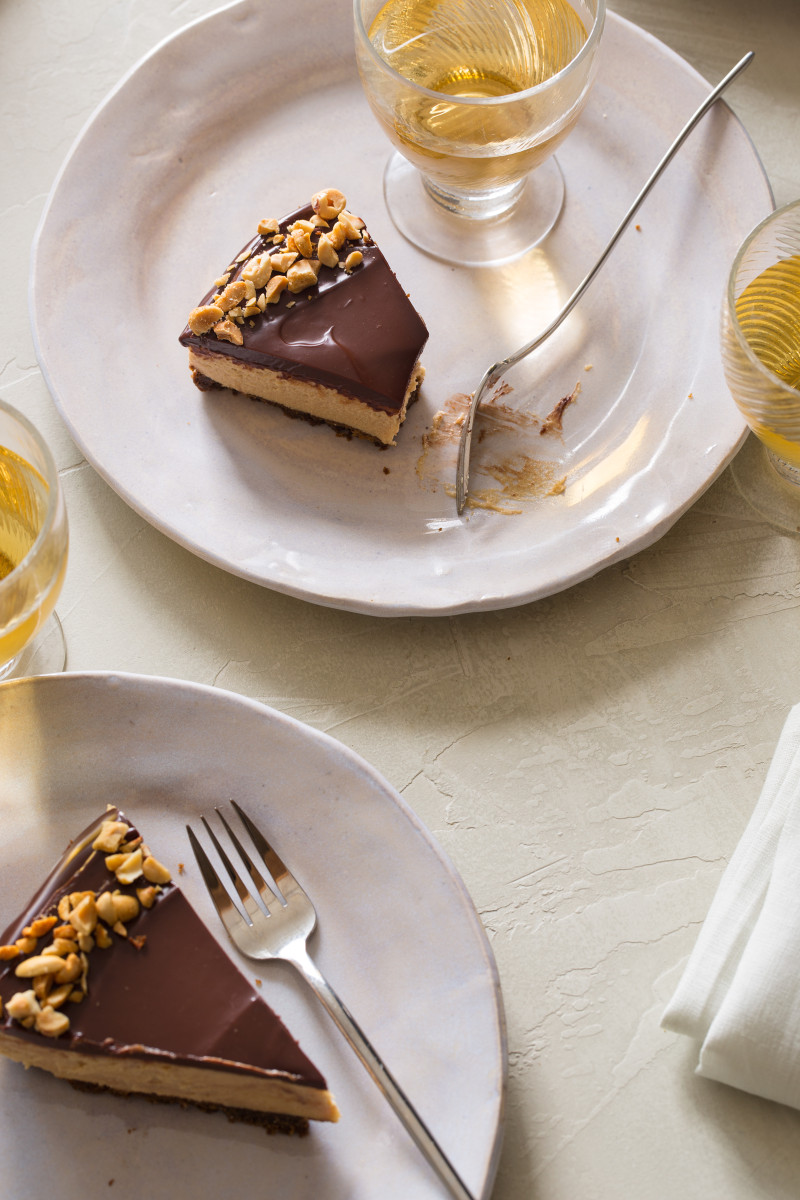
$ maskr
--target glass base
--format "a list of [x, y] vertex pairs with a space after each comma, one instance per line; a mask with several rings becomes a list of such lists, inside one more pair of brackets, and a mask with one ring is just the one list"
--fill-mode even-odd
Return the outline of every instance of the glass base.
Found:
[[776, 458], [752, 433], [731, 464], [731, 472], [738, 490], [747, 503], [772, 526], [789, 535], [800, 537], [800, 470], [782, 460]]
[[0, 682], [27, 677], [59, 673], [65, 670], [67, 658], [66, 640], [60, 620], [55, 612], [48, 619], [36, 635], [20, 652], [14, 659], [0, 667]]
[[434, 258], [467, 266], [492, 266], [514, 261], [541, 242], [553, 228], [562, 210], [565, 193], [564, 178], [556, 161], [552, 156], [527, 177], [519, 199], [509, 211], [499, 216], [482, 219], [464, 217], [449, 211], [431, 197], [418, 170], [396, 152], [389, 160], [384, 175], [384, 194], [388, 210], [396, 227], [414, 246]]

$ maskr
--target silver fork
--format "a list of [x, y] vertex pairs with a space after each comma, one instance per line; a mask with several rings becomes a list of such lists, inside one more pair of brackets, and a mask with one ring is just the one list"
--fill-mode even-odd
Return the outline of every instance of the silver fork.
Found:
[[257, 960], [282, 959], [294, 965], [313, 990], [391, 1105], [418, 1147], [454, 1196], [461, 1200], [474, 1200], [471, 1194], [406, 1095], [397, 1083], [348, 1010], [322, 975], [308, 953], [306, 943], [316, 924], [316, 911], [310, 899], [265, 837], [236, 802], [232, 803], [275, 885], [270, 886], [218, 808], [217, 813], [250, 877], [251, 883], [266, 909], [265, 913], [237, 871], [205, 818], [201, 820], [229, 876], [247, 916], [243, 917], [229, 895], [204, 849], [190, 826], [186, 826], [191, 845], [210, 895], [230, 938], [242, 953]]
[[730, 84], [752, 61], [755, 52], [749, 51], [712, 91], [701, 104], [668, 149], [633, 202], [597, 261], [572, 294], [558, 314], [541, 334], [504, 360], [495, 363], [486, 370], [471, 398], [466, 418], [461, 428], [456, 473], [456, 499], [457, 515], [463, 514], [468, 494], [470, 456], [473, 427], [478, 409], [483, 398], [503, 377], [510, 369], [544, 343], [556, 330], [571, 312], [601, 269], [624, 231], [651, 189], [697, 124]]

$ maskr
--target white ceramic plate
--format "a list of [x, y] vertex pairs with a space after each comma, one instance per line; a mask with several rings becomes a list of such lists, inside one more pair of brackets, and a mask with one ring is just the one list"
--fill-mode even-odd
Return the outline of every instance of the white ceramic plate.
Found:
[[[320, 920], [311, 951], [477, 1196], [489, 1195], [499, 1152], [506, 1059], [502, 1007], [494, 960], [478, 919], [457, 873], [401, 799], [366, 763], [331, 739], [253, 701], [215, 689], [164, 679], [97, 673], [45, 677], [0, 685], [0, 930], [17, 913], [66, 844], [109, 801], [118, 802], [135, 818], [165, 862], [186, 863], [180, 886], [234, 958], [192, 858], [183, 824], [233, 796], [265, 827], [315, 902]], [[64, 1200], [113, 1195], [114, 1200], [138, 1200], [147, 1195], [196, 1200], [263, 1195], [332, 1200], [440, 1200], [442, 1188], [314, 997], [287, 964], [255, 965], [237, 958], [244, 972], [263, 979], [263, 993], [326, 1076], [343, 1114], [337, 1126], [316, 1125], [306, 1140], [266, 1136], [263, 1130], [229, 1124], [223, 1117], [79, 1092], [43, 1073], [0, 1060], [0, 1151], [6, 1200], [51, 1196]]]
[[[552, 316], [597, 256], [664, 149], [710, 88], [667, 47], [613, 14], [608, 17], [597, 83], [578, 127], [559, 152], [569, 201], [546, 246], [507, 268], [462, 270], [421, 256], [393, 229], [382, 200], [382, 171], [389, 149], [363, 98], [354, 64], [349, 0], [284, 4], [244, 0], [190, 26], [157, 48], [112, 93], [81, 134], [54, 187], [35, 242], [30, 305], [39, 361], [66, 422], [88, 460], [120, 495], [159, 530], [218, 566], [269, 587], [329, 605], [382, 615], [448, 613], [505, 607], [551, 594], [652, 543], [701, 494], [737, 450], [745, 430], [722, 379], [717, 340], [718, 303], [727, 266], [744, 234], [773, 207], [766, 177], [746, 133], [724, 104], [709, 114], [660, 182], [600, 277], [560, 332], [514, 377], [509, 412], [476, 452], [472, 481], [480, 491], [518, 470], [523, 458], [543, 459], [562, 493], [509, 502], [456, 519], [452, 493], [456, 452], [451, 440], [422, 458], [423, 435], [454, 394], [471, 392], [487, 365], [525, 343]], [[430, 328], [423, 397], [407, 419], [398, 447], [388, 452], [288, 418], [270, 406], [193, 388], [178, 335], [190, 310], [263, 215], [286, 213], [327, 184], [339, 186], [367, 222]], [[563, 437], [543, 438], [527, 415], [542, 417], [580, 380], [583, 390], [565, 414]]]

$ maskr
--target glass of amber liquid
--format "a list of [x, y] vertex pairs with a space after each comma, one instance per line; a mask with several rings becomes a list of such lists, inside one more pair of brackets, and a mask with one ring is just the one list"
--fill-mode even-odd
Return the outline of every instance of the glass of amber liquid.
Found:
[[63, 671], [67, 660], [63, 631], [54, 610], [64, 580], [68, 550], [68, 531], [66, 511], [58, 473], [48, 447], [32, 424], [21, 414], [0, 399], [0, 680]]
[[721, 333], [722, 355], [726, 379], [736, 404], [756, 437], [749, 440], [731, 466], [740, 492], [761, 515], [786, 532], [800, 535], [800, 201], [795, 201], [771, 214], [750, 233], [733, 262], [723, 299]]
[[396, 150], [384, 172], [385, 199], [395, 225], [416, 247], [442, 260], [469, 265], [492, 265], [515, 260], [544, 238], [557, 220], [564, 201], [564, 179], [552, 153], [575, 125], [595, 76], [598, 47], [605, 17], [605, 0], [354, 0], [356, 56], [365, 93], [373, 112]]

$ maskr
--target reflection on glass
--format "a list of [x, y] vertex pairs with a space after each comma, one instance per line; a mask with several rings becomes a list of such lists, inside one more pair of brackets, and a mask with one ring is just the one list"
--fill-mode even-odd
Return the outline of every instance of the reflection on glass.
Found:
[[793, 533], [800, 532], [800, 200], [773, 213], [750, 234], [734, 260], [723, 300], [721, 332], [723, 364], [727, 381], [735, 402], [761, 445], [749, 445], [734, 465], [734, 474], [745, 497], [761, 514], [781, 528]]
[[68, 540], [66, 512], [58, 474], [48, 448], [34, 427], [17, 411], [0, 400], [0, 679], [63, 670], [66, 661], [63, 637], [54, 609], [66, 571]]

